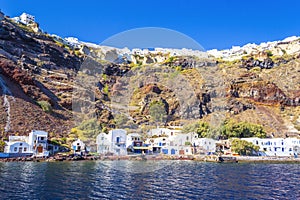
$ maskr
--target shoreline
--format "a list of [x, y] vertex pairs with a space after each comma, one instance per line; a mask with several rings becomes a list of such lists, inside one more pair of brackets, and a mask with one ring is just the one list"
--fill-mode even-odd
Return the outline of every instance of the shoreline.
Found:
[[157, 154], [158, 155], [137, 155], [115, 156], [96, 156], [88, 155], [84, 156], [76, 155], [72, 156], [64, 155], [57, 155], [46, 158], [36, 157], [25, 157], [5, 158], [1, 158], [0, 162], [59, 162], [66, 161], [64, 162], [75, 161], [114, 161], [119, 160], [140, 161], [149, 161], [172, 160], [186, 160], [200, 162], [204, 162], [227, 163], [291, 163], [300, 164], [300, 158], [286, 157], [274, 157], [252, 156], [218, 156], [214, 155], [210, 156], [200, 155], [184, 155], [180, 156], [178, 155], [174, 156]]

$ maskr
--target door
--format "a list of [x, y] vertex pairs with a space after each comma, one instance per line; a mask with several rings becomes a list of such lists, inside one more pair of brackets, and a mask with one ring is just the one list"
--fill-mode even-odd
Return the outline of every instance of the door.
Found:
[[184, 155], [185, 154], [184, 150], [179, 150], [179, 155]]
[[171, 149], [171, 155], [175, 155], [175, 149]]
[[19, 147], [18, 153], [22, 153], [22, 147]]
[[43, 151], [43, 146], [38, 146], [37, 148], [37, 152], [40, 153], [44, 152]]
[[168, 149], [162, 149], [163, 154], [168, 154]]

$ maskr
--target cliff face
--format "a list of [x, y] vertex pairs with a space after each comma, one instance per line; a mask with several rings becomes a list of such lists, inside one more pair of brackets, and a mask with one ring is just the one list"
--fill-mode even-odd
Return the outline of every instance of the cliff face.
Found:
[[[51, 136], [66, 137], [74, 125], [72, 114], [76, 114], [72, 109], [72, 95], [81, 93], [79, 85], [75, 83], [79, 70], [81, 75], [92, 74], [95, 79], [93, 87], [95, 95], [95, 106], [92, 110], [95, 114], [102, 127], [113, 128], [123, 123], [124, 127], [139, 127], [151, 125], [156, 125], [150, 114], [151, 105], [156, 102], [160, 102], [167, 116], [162, 124], [178, 125], [187, 121], [200, 119], [214, 123], [213, 116], [216, 115], [221, 122], [227, 118], [234, 118], [240, 121], [247, 121], [262, 124], [268, 133], [277, 135], [292, 134], [299, 134], [295, 128], [300, 127], [300, 79], [297, 75], [300, 71], [300, 64], [299, 53], [289, 51], [282, 55], [266, 53], [266, 48], [257, 53], [241, 56], [233, 61], [223, 60], [218, 57], [176, 56], [172, 56], [168, 53], [162, 53], [142, 55], [130, 55], [120, 54], [121, 50], [80, 43], [76, 47], [67, 44], [61, 39], [39, 32], [35, 33], [23, 25], [13, 23], [7, 18], [1, 21], [0, 32], [0, 131], [2, 137], [11, 134], [27, 135], [32, 129], [41, 129], [49, 132]], [[81, 70], [87, 56], [92, 57], [99, 67], [99, 71], [92, 69]], [[111, 104], [120, 103], [119, 107], [126, 106], [125, 116], [126, 120], [120, 121], [119, 112]], [[297, 42], [292, 41], [293, 49], [297, 49]], [[286, 42], [279, 47], [290, 47]], [[91, 103], [89, 99], [84, 99], [85, 103]], [[88, 75], [83, 85], [88, 82]]]
[[[68, 109], [72, 107], [70, 98], [73, 87], [72, 82], [73, 77], [80, 66], [81, 59], [68, 50], [59, 46], [52, 38], [42, 33], [35, 33], [28, 28], [14, 23], [7, 19], [1, 20], [0, 33], [0, 75], [2, 82], [2, 86], [0, 89], [2, 96], [6, 94], [8, 95], [6, 104], [9, 105], [9, 109], [1, 102], [1, 109], [0, 130], [5, 136], [11, 132], [15, 134], [26, 134], [33, 129], [39, 129], [48, 131], [62, 136], [68, 133], [71, 125], [71, 115]], [[51, 112], [44, 112], [38, 104], [40, 102], [48, 102], [52, 108]], [[4, 132], [5, 127], [9, 125], [10, 128]], [[10, 114], [10, 121], [6, 118]]]

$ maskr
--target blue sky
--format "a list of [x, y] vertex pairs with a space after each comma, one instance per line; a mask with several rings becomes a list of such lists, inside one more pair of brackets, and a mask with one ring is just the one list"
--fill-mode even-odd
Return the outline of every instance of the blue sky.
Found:
[[299, 12], [300, 4], [300, 0], [279, 0], [275, 1], [267, 0], [247, 0], [243, 1], [237, 0], [208, 0], [204, 1], [198, 0], [175, 0], [171, 1], [167, 0], [131, 1], [85, 0], [87, 1], [55, 0], [0, 0], [0, 9], [7, 15], [12, 17], [17, 16], [24, 12], [34, 15], [41, 28], [45, 31], [59, 35], [63, 37], [72, 36], [78, 37], [81, 41], [87, 41], [95, 43], [99, 43], [116, 34], [130, 29], [144, 27], [159, 27], [166, 28], [178, 31], [189, 36], [198, 42], [206, 49], [211, 49], [215, 48], [220, 49], [229, 48], [234, 45], [242, 45], [252, 42], [257, 43], [282, 39], [286, 37], [295, 35], [300, 36], [300, 31]]

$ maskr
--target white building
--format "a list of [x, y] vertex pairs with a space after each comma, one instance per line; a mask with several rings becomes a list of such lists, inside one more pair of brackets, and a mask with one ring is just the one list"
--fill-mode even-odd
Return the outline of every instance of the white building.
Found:
[[104, 154], [111, 153], [115, 155], [127, 155], [127, 151], [126, 144], [127, 133], [125, 130], [121, 129], [116, 129], [109, 131], [109, 134], [101, 133], [97, 136], [97, 142], [96, 140], [97, 148], [97, 153]]
[[26, 13], [22, 13], [19, 18], [19, 21], [22, 23], [27, 25], [27, 24], [35, 22], [35, 17], [32, 15], [30, 15]]
[[84, 142], [79, 139], [78, 139], [72, 143], [72, 149], [74, 150], [74, 154], [78, 153], [79, 154], [85, 153], [86, 149], [86, 146]]
[[9, 140], [6, 144], [4, 151], [4, 153], [10, 153], [27, 154], [32, 154], [32, 151], [31, 153], [30, 148], [28, 142], [27, 144], [28, 138], [27, 136], [9, 136]]
[[259, 146], [260, 147], [259, 151], [268, 156], [292, 156], [300, 154], [300, 139], [294, 138], [263, 138], [265, 139], [257, 138], [242, 138], [242, 140], [247, 140], [245, 141], [251, 142], [255, 145]]
[[191, 142], [193, 138], [194, 137], [190, 134], [178, 134], [167, 138], [167, 145], [162, 148], [162, 152], [163, 154], [174, 155], [192, 155], [193, 153]]
[[28, 144], [30, 145], [31, 149], [34, 154], [34, 155], [41, 156], [48, 156], [49, 154], [48, 150], [47, 152], [47, 148], [48, 142], [47, 144], [48, 138], [48, 133], [44, 131], [34, 130], [29, 134]]
[[169, 137], [174, 136], [181, 133], [181, 130], [176, 129], [162, 128], [157, 128], [155, 129], [151, 129], [148, 133], [149, 136], [165, 136]]
[[28, 135], [30, 136], [9, 136], [9, 140], [10, 141], [6, 142], [5, 153], [14, 154], [31, 154], [36, 156], [40, 156], [44, 157], [45, 156], [49, 156], [49, 153], [47, 149], [48, 145], [48, 133], [44, 131], [34, 130]]
[[213, 139], [209, 138], [195, 138], [193, 142], [193, 146], [196, 147], [196, 151], [195, 153], [207, 154], [211, 154], [216, 152], [216, 143], [217, 141]]
[[79, 38], [71, 37], [67, 37], [65, 38], [64, 39], [64, 43], [74, 48], [81, 48], [81, 45], [78, 39]]
[[142, 142], [143, 143], [141, 135], [137, 133], [131, 133], [127, 135], [126, 138], [127, 138], [126, 141], [126, 148], [130, 147], [130, 146], [134, 147], [132, 146], [141, 146]]
[[151, 145], [146, 142], [143, 141], [142, 138], [141, 134], [137, 133], [132, 133], [127, 135], [126, 144], [127, 151], [133, 153], [139, 153], [137, 154], [143, 153], [147, 153], [152, 152], [152, 148]]
[[153, 153], [161, 153], [162, 148], [166, 147], [167, 145], [168, 147], [168, 137], [151, 137], [153, 138], [148, 138], [146, 141], [147, 144], [149, 144], [149, 146], [152, 150]]

